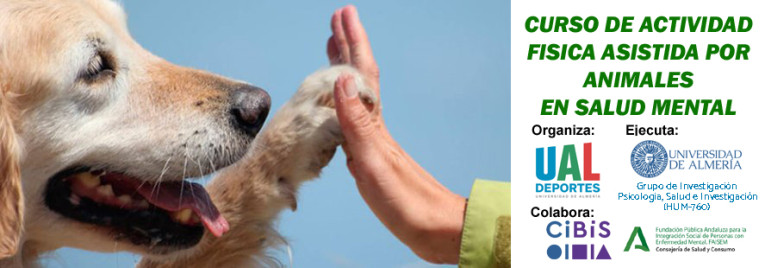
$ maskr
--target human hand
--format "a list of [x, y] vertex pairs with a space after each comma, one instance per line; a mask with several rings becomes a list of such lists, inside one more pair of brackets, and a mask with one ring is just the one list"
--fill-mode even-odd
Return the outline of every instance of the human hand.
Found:
[[[416, 254], [424, 260], [435, 263], [447, 263], [456, 264], [459, 259], [461, 236], [467, 199], [453, 193], [443, 186], [407, 154], [390, 135], [384, 123], [380, 107], [365, 102], [360, 99], [352, 79], [349, 75], [341, 75], [335, 83], [334, 96], [338, 119], [346, 141], [342, 146], [347, 158], [347, 165], [356, 182], [359, 191], [367, 204], [384, 225]], [[358, 69], [380, 100], [379, 70], [373, 57], [371, 47], [364, 29], [354, 6], [347, 6], [336, 11], [331, 19], [332, 36], [327, 43], [327, 54], [332, 64], [349, 64]]]

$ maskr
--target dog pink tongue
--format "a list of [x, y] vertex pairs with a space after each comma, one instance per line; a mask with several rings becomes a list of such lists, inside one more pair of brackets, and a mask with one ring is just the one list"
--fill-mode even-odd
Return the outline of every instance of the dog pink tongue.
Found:
[[138, 193], [146, 199], [150, 203], [165, 210], [172, 211], [178, 211], [188, 208], [192, 210], [201, 220], [204, 225], [214, 236], [219, 237], [229, 230], [229, 224], [219, 212], [217, 208], [212, 202], [208, 194], [202, 186], [198, 184], [183, 181], [181, 182], [164, 182], [156, 186], [147, 184], [141, 185], [137, 187]]

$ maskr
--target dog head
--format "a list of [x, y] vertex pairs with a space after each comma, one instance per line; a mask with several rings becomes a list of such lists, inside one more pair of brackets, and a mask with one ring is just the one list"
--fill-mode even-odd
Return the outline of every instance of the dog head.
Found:
[[10, 255], [16, 249], [24, 217], [23, 241], [33, 241], [44, 249], [65, 246], [94, 250], [126, 250], [147, 254], [160, 254], [194, 246], [206, 229], [216, 235], [225, 232], [228, 227], [201, 186], [182, 180], [191, 177], [200, 177], [227, 166], [241, 158], [266, 119], [270, 104], [269, 96], [260, 88], [205, 72], [173, 65], [145, 50], [132, 39], [127, 30], [124, 13], [116, 3], [101, 0], [55, 1], [10, 0], [0, 4], [0, 84], [3, 88], [0, 103], [0, 196], [0, 257]]

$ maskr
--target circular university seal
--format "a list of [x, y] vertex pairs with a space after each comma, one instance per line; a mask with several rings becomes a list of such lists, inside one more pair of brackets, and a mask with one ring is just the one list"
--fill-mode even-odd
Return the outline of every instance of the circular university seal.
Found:
[[634, 171], [642, 177], [651, 178], [655, 177], [661, 174], [666, 168], [668, 160], [668, 156], [666, 150], [659, 142], [648, 140], [640, 143], [634, 148], [631, 154], [631, 163]]

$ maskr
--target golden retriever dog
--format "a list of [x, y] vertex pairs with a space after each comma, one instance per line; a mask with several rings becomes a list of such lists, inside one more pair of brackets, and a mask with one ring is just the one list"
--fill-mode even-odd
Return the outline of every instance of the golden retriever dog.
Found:
[[[125, 15], [119, 5], [108, 0], [0, 0], [0, 197], [0, 267], [34, 267], [39, 255], [66, 246], [101, 252], [129, 251], [143, 256], [139, 267], [252, 267], [270, 262], [265, 250], [283, 241], [272, 227], [274, 218], [285, 208], [296, 209], [296, 190], [303, 181], [316, 177], [332, 157], [342, 138], [334, 108], [332, 93], [335, 79], [344, 72], [355, 76], [361, 96], [371, 103], [377, 101], [356, 70], [348, 66], [333, 66], [309, 76], [296, 93], [261, 130], [270, 108], [270, 98], [264, 90], [245, 83], [205, 72], [173, 65], [145, 50], [132, 39], [126, 28]], [[211, 175], [216, 177], [205, 187], [189, 179]]]

